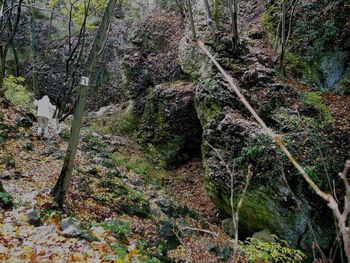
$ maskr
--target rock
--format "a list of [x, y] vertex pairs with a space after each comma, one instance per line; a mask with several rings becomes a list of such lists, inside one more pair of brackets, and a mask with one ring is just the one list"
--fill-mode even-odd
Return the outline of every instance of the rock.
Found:
[[51, 155], [57, 151], [57, 149], [53, 146], [48, 146], [46, 147], [45, 147], [43, 151], [42, 150], [41, 155], [46, 156], [46, 157]]
[[196, 212], [190, 209], [186, 206], [181, 206], [175, 203], [166, 196], [162, 195], [157, 199], [155, 203], [157, 204], [162, 211], [164, 213], [168, 216], [174, 218], [178, 218], [183, 216], [188, 215], [189, 217], [196, 218], [197, 216]]
[[263, 39], [265, 35], [265, 32], [263, 31], [254, 31], [256, 32], [251, 32], [249, 35], [250, 38], [255, 39]]
[[81, 236], [86, 232], [82, 225], [80, 221], [75, 218], [71, 217], [67, 217], [69, 218], [62, 219], [61, 223], [60, 223], [63, 235], [69, 237], [77, 237]]
[[32, 151], [33, 149], [33, 144], [31, 143], [26, 143], [22, 145], [22, 149], [28, 151]]
[[194, 104], [195, 88], [192, 84], [179, 82], [180, 83], [164, 84], [158, 86], [148, 95], [146, 104], [139, 129], [139, 135], [140, 141], [145, 149], [157, 160], [164, 163], [165, 167], [175, 167], [192, 158], [200, 155], [201, 135], [201, 126], [197, 116]]
[[219, 259], [226, 261], [231, 257], [233, 252], [233, 248], [229, 247], [215, 246], [211, 245], [208, 250], [212, 253], [216, 255]]
[[259, 63], [255, 63], [250, 69], [245, 72], [244, 73], [241, 79], [241, 81], [245, 84], [251, 86], [249, 87], [256, 86], [267, 87], [269, 83], [273, 82], [272, 81], [272, 77], [275, 73], [273, 69], [267, 68], [261, 64]]
[[328, 90], [332, 88], [341, 80], [343, 76], [346, 71], [347, 64], [350, 58], [350, 53], [347, 51], [339, 51], [327, 56], [325, 56], [320, 64], [320, 69], [324, 78], [319, 78], [324, 80], [323, 84], [321, 81], [321, 88], [324, 90]]
[[60, 150], [60, 151], [55, 152], [52, 154], [52, 158], [55, 160], [60, 160], [64, 159], [65, 155], [65, 154], [64, 152]]
[[181, 26], [181, 18], [173, 14], [162, 11], [156, 11], [160, 13], [142, 19], [131, 28], [129, 34], [129, 39], [131, 43], [127, 50], [122, 63], [121, 70], [123, 85], [126, 93], [130, 99], [136, 100], [136, 109], [142, 106], [142, 97], [147, 90], [154, 85], [166, 82], [182, 79], [184, 75], [179, 65], [178, 53], [177, 46], [180, 40], [181, 34], [177, 33]]
[[181, 244], [178, 238], [175, 234], [174, 228], [176, 228], [176, 227], [173, 222], [174, 221], [168, 220], [170, 221], [164, 220], [160, 222], [159, 221], [158, 235], [160, 238], [159, 244], [161, 249], [160, 254], [160, 260], [162, 260], [162, 262], [168, 262], [164, 260], [167, 258], [167, 251], [170, 250], [174, 249]]
[[254, 233], [252, 237], [256, 238], [265, 242], [273, 243], [277, 241], [276, 239], [270, 231], [269, 229], [264, 229], [264, 230]]
[[226, 234], [230, 236], [230, 237], [234, 237], [235, 233], [234, 225], [232, 219], [233, 218], [227, 218], [222, 221], [222, 227]]
[[36, 227], [40, 226], [42, 222], [41, 223], [41, 218], [39, 214], [36, 210], [33, 209], [31, 210], [27, 213], [27, 219], [29, 224], [34, 226]]
[[33, 126], [33, 120], [28, 117], [22, 117], [17, 123], [18, 126], [25, 128], [29, 128]]

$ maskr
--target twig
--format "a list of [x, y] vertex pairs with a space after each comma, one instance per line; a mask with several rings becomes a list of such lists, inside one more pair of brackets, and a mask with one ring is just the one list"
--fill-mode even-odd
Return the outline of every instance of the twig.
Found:
[[183, 227], [179, 229], [182, 230], [190, 230], [195, 231], [202, 232], [212, 235], [217, 238], [219, 237], [219, 234], [208, 230], [196, 228], [187, 227]]

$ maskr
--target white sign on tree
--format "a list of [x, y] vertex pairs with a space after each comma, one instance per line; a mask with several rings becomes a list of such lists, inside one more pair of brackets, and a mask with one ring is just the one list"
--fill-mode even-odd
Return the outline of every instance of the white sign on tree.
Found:
[[87, 77], [81, 77], [80, 84], [84, 86], [88, 86], [89, 84], [89, 78]]

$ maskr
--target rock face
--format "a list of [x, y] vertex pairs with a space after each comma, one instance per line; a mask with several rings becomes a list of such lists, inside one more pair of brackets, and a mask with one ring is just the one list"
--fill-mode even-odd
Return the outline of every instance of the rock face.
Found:
[[[199, 81], [196, 92], [196, 108], [203, 130], [202, 156], [206, 172], [205, 178], [207, 190], [211, 198], [220, 209], [231, 215], [230, 197], [232, 180], [234, 195], [233, 202], [235, 208], [240, 198], [241, 192], [246, 182], [248, 166], [252, 165], [253, 177], [246, 193], [240, 213], [239, 229], [241, 236], [248, 236], [261, 231], [268, 231], [289, 242], [292, 246], [309, 250], [313, 240], [317, 239], [321, 247], [327, 248], [333, 238], [331, 215], [327, 208], [312, 192], [300, 176], [252, 118], [236, 97], [227, 89], [227, 85], [208, 62], [189, 41], [191, 34], [190, 28], [186, 26], [186, 31], [179, 48], [181, 65], [183, 70]], [[323, 187], [327, 187], [327, 178], [318, 165], [319, 158], [327, 162], [335, 151], [330, 140], [322, 129], [328, 125], [324, 107], [309, 99], [291, 85], [281, 84], [264, 47], [264, 41], [255, 34], [241, 40], [243, 46], [232, 59], [223, 46], [228, 45], [224, 35], [217, 41], [208, 41], [210, 29], [205, 22], [205, 12], [200, 2], [194, 8], [195, 19], [198, 24], [198, 35], [210, 44], [210, 49], [230, 75], [234, 76], [243, 93], [257, 111], [277, 133], [281, 133], [288, 146], [296, 156], [300, 157], [303, 165], [307, 167], [308, 172], [315, 176], [314, 180]], [[258, 4], [249, 11], [249, 23], [255, 24], [262, 14]], [[326, 155], [320, 157], [315, 145], [323, 141], [322, 150]], [[327, 167], [333, 167], [332, 173], [336, 172], [339, 166], [335, 163], [327, 163]], [[316, 228], [312, 222], [318, 222]], [[317, 110], [317, 114], [311, 112]], [[317, 116], [323, 116], [319, 120]]]
[[124, 89], [130, 100], [131, 115], [136, 119], [139, 124], [137, 128], [138, 137], [143, 147], [152, 157], [157, 162], [168, 168], [177, 166], [195, 156], [199, 156], [201, 141], [201, 126], [197, 116], [194, 104], [195, 90], [195, 85], [186, 82], [188, 75], [181, 69], [178, 54], [178, 48], [183, 26], [180, 17], [164, 11], [158, 11], [149, 16], [145, 17], [142, 21], [134, 24], [130, 30], [129, 37], [130, 45], [127, 50], [122, 63], [122, 76]]
[[181, 20], [178, 16], [162, 11], [156, 11], [152, 16], [148, 16], [139, 22], [134, 24], [131, 28], [128, 37], [130, 44], [123, 59], [121, 71], [124, 89], [129, 99], [134, 100], [137, 105], [142, 104], [142, 96], [148, 93], [150, 87], [161, 83], [174, 81], [184, 79], [185, 75], [181, 69], [178, 61], [177, 48], [181, 36], [182, 26]]
[[323, 90], [328, 90], [334, 87], [343, 77], [347, 67], [347, 62], [350, 61], [350, 53], [346, 51], [339, 51], [333, 54], [334, 55], [324, 57], [322, 62], [321, 63], [320, 68], [324, 79], [323, 82], [325, 83], [320, 83], [320, 87], [321, 86]]
[[171, 84], [162, 84], [155, 87], [147, 97], [145, 109], [141, 120], [141, 124], [139, 128], [141, 142], [148, 151], [155, 155], [169, 167], [175, 166], [195, 156], [200, 156], [201, 132], [201, 126], [196, 114], [194, 103], [195, 91], [195, 86], [190, 83], [184, 83], [180, 82]]

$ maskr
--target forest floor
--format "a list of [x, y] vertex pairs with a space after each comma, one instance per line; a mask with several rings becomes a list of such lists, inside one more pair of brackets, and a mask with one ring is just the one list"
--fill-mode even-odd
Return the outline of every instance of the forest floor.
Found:
[[[0, 111], [4, 124], [10, 127], [17, 127], [0, 146], [0, 176], [5, 188], [14, 199], [15, 205], [12, 210], [2, 211], [0, 221], [0, 261], [5, 262], [154, 262], [149, 254], [158, 255], [166, 252], [173, 258], [191, 258], [192, 262], [220, 262], [220, 258], [228, 257], [207, 252], [212, 248], [230, 246], [230, 240], [222, 230], [219, 212], [207, 197], [202, 180], [203, 171], [200, 160], [194, 160], [173, 171], [166, 171], [157, 167], [145, 158], [136, 144], [126, 138], [119, 136], [102, 136], [92, 133], [90, 125], [85, 125], [82, 132], [82, 139], [77, 155], [72, 185], [67, 198], [67, 204], [63, 214], [52, 209], [53, 203], [50, 193], [60, 172], [67, 143], [66, 137], [69, 133], [66, 126], [60, 127], [59, 131], [52, 133], [52, 137], [46, 141], [40, 140], [35, 136], [36, 124], [29, 128], [18, 127], [19, 120], [24, 118], [12, 107]], [[73, 216], [79, 220], [79, 226], [71, 222], [68, 228], [61, 224], [71, 218], [67, 216]], [[114, 194], [118, 188], [123, 190], [123, 197]], [[119, 223], [113, 226], [107, 222], [112, 219]], [[166, 225], [170, 226], [170, 231], [166, 232]], [[170, 247], [169, 242], [175, 244]], [[81, 226], [85, 229], [82, 233]]]

